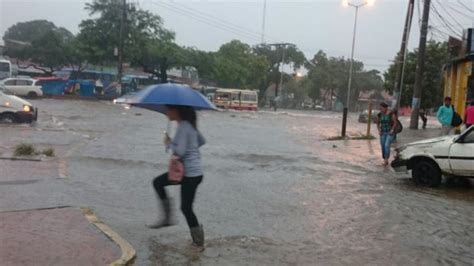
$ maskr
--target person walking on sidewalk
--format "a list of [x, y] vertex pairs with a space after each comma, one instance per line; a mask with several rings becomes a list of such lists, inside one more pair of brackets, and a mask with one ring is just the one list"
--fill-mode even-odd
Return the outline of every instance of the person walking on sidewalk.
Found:
[[441, 134], [444, 135], [448, 135], [452, 128], [452, 121], [454, 113], [454, 110], [451, 104], [451, 99], [450, 97], [446, 97], [444, 101], [444, 105], [443, 105], [438, 109], [437, 116], [438, 120], [442, 126], [441, 130]]
[[185, 217], [190, 230], [193, 243], [202, 248], [204, 244], [204, 234], [202, 225], [200, 225], [196, 216], [193, 210], [193, 204], [195, 197], [197, 188], [203, 179], [203, 173], [200, 153], [199, 148], [205, 144], [205, 139], [198, 130], [197, 125], [197, 115], [194, 108], [186, 106], [167, 106], [167, 115], [170, 121], [178, 121], [178, 127], [175, 136], [172, 141], [166, 134], [164, 142], [172, 151], [175, 156], [179, 157], [184, 166], [184, 177], [180, 183], [171, 183], [168, 178], [168, 172], [154, 178], [153, 185], [158, 195], [165, 217], [155, 223], [147, 226], [150, 228], [159, 228], [173, 225], [172, 216], [172, 207], [171, 200], [168, 196], [165, 187], [171, 185], [181, 185], [181, 210]]
[[470, 103], [470, 105], [466, 108], [465, 115], [465, 120], [466, 129], [470, 127], [472, 125], [474, 125], [474, 101], [473, 99]]
[[395, 128], [397, 123], [397, 118], [395, 114], [388, 109], [388, 105], [382, 102], [380, 105], [380, 113], [378, 114], [377, 125], [380, 137], [380, 141], [382, 153], [383, 161], [384, 159], [383, 166], [387, 166], [389, 162], [390, 154], [391, 143], [392, 143], [395, 132]]
[[419, 116], [421, 119], [423, 124], [422, 125], [422, 129], [426, 129], [427, 121], [426, 110], [425, 108], [421, 108], [419, 111]]

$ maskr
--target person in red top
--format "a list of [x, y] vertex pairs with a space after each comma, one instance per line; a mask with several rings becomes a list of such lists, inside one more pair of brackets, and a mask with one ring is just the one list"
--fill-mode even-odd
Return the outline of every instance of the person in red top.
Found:
[[474, 101], [473, 99], [470, 103], [470, 105], [466, 108], [465, 115], [465, 122], [466, 128], [468, 128], [472, 125], [474, 124]]

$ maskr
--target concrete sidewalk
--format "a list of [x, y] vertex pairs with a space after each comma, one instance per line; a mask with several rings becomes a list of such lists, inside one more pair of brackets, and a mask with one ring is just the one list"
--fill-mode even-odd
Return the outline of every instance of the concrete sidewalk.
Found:
[[117, 265], [125, 265], [131, 262], [135, 256], [135, 252], [129, 244], [94, 216], [90, 210], [70, 207], [61, 207], [57, 208], [19, 211], [0, 212], [0, 255], [3, 265], [104, 265], [108, 264]]

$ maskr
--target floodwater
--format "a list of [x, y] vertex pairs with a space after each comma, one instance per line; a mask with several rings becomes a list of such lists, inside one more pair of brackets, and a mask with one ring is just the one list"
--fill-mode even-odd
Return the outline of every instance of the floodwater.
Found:
[[[0, 152], [6, 154], [20, 141], [32, 143], [39, 147], [55, 147], [57, 159], [29, 165], [26, 171], [20, 162], [0, 161], [0, 169], [9, 169], [8, 179], [1, 170], [0, 195], [0, 210], [9, 210], [69, 205], [91, 207], [99, 217], [133, 245], [137, 251], [137, 265], [367, 265], [474, 265], [474, 191], [471, 185], [446, 182], [438, 189], [415, 187], [408, 175], [397, 176], [390, 169], [381, 167], [378, 140], [326, 141], [339, 133], [341, 117], [339, 113], [294, 111], [230, 112], [200, 112], [199, 125], [208, 142], [202, 149], [205, 177], [198, 190], [195, 211], [206, 232], [207, 248], [202, 254], [189, 247], [190, 238], [183, 216], [177, 213], [180, 223], [176, 226], [160, 230], [147, 229], [144, 225], [158, 217], [157, 204], [151, 184], [152, 179], [166, 170], [168, 156], [162, 143], [166, 121], [163, 115], [139, 109], [127, 110], [120, 106], [104, 102], [40, 100], [34, 102], [41, 109], [37, 125], [0, 126]], [[400, 142], [437, 134], [432, 120], [426, 133], [405, 131], [399, 138]], [[365, 134], [365, 125], [357, 123], [356, 114], [350, 116], [349, 135]], [[179, 188], [173, 186], [169, 191], [179, 205]], [[16, 172], [21, 172], [21, 181], [15, 182]]]

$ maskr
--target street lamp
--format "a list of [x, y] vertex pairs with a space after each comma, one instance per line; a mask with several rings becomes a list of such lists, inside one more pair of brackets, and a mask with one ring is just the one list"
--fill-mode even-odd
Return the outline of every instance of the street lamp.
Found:
[[343, 118], [342, 131], [341, 133], [342, 137], [346, 137], [346, 132], [347, 118], [351, 93], [352, 79], [353, 69], [354, 53], [356, 36], [357, 28], [358, 12], [360, 7], [362, 7], [366, 5], [371, 6], [374, 4], [375, 0], [366, 0], [361, 3], [357, 4], [352, 3], [350, 0], [343, 0], [342, 5], [345, 7], [354, 7], [355, 9], [355, 15], [352, 46], [351, 57], [349, 75], [348, 85], [347, 98], [346, 104], [343, 111]]

